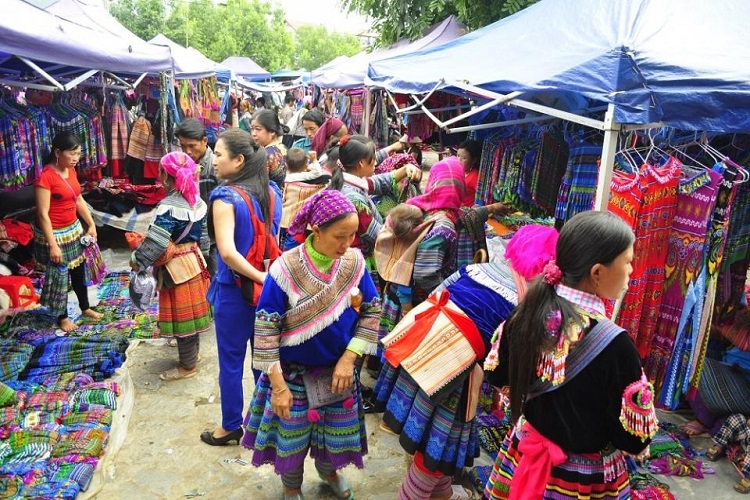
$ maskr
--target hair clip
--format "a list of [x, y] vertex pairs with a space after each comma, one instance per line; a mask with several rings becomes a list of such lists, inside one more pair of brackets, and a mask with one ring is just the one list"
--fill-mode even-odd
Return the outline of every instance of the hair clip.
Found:
[[348, 135], [344, 135], [339, 141], [339, 146], [341, 147], [345, 146], [348, 142], [350, 138], [350, 136]]

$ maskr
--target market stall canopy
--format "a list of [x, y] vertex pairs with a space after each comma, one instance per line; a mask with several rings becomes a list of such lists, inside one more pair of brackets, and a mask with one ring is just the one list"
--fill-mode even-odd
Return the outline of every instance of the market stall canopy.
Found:
[[275, 72], [271, 75], [273, 80], [277, 81], [280, 80], [288, 81], [289, 80], [296, 81], [298, 80], [303, 83], [310, 83], [310, 76], [311, 72], [303, 68], [298, 70], [282, 69]]
[[148, 42], [152, 44], [170, 47], [173, 60], [175, 78], [180, 79], [190, 79], [203, 78], [215, 75], [221, 79], [228, 81], [230, 76], [230, 72], [227, 68], [222, 68], [216, 63], [212, 61], [194, 48], [186, 48], [170, 39], [162, 34], [158, 34]]
[[[3, 0], [3, 14], [0, 18], [0, 73], [4, 82], [15, 84], [21, 79], [31, 85], [40, 81], [62, 90], [68, 89], [56, 77], [78, 75], [84, 70], [102, 70], [121, 75], [140, 75], [144, 73], [155, 73], [171, 69], [172, 65], [169, 48], [151, 45], [129, 32], [112, 18], [116, 24], [98, 25], [94, 20], [106, 17], [100, 12], [101, 2], [96, 8], [94, 0]], [[61, 16], [54, 12], [58, 7], [67, 13]], [[76, 15], [69, 14], [74, 9], [80, 9]]]
[[403, 39], [388, 47], [370, 52], [363, 52], [339, 61], [334, 60], [312, 72], [312, 83], [324, 88], [336, 88], [340, 89], [362, 87], [365, 83], [369, 63], [379, 60], [439, 46], [457, 38], [466, 33], [465, 27], [459, 22], [455, 16], [451, 16], [443, 21], [431, 27], [422, 38], [414, 41]]
[[234, 76], [249, 79], [266, 79], [271, 77], [271, 74], [256, 63], [251, 59], [247, 57], [230, 56], [220, 63], [220, 65], [231, 70]]
[[424, 93], [436, 88], [459, 91], [469, 84], [496, 93], [522, 92], [526, 95], [552, 90], [569, 92], [614, 105], [616, 122], [628, 124], [662, 123], [676, 128], [724, 131], [750, 131], [750, 33], [746, 23], [750, 16], [750, 2], [739, 0], [542, 0], [519, 13], [435, 48], [370, 62], [367, 82], [400, 93]]

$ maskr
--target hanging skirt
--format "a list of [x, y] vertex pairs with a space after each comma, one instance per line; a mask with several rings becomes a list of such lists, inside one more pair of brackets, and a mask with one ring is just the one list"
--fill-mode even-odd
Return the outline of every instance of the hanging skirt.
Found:
[[[561, 464], [552, 468], [549, 481], [546, 486], [543, 500], [565, 500], [614, 499], [623, 500], [631, 498], [628, 473], [621, 453], [617, 450], [612, 458], [619, 463], [617, 469], [621, 471], [611, 482], [604, 482], [604, 469], [603, 460], [600, 454], [568, 454], [567, 460]], [[523, 454], [518, 449], [519, 440], [514, 427], [503, 442], [484, 492], [484, 497], [493, 500], [508, 499], [513, 476]]]
[[67, 299], [69, 283], [69, 277], [68, 270], [79, 266], [84, 261], [83, 248], [80, 242], [83, 231], [81, 223], [77, 220], [72, 224], [65, 227], [53, 229], [53, 234], [62, 254], [62, 263], [58, 265], [50, 263], [50, 247], [41, 229], [35, 224], [33, 225], [34, 237], [34, 257], [37, 269], [45, 272], [45, 278], [40, 303], [58, 317], [67, 314]]
[[332, 464], [335, 469], [340, 469], [352, 464], [363, 469], [363, 457], [368, 451], [360, 382], [355, 369], [355, 382], [352, 394], [355, 404], [347, 410], [342, 401], [317, 408], [320, 418], [316, 423], [308, 420], [308, 404], [302, 376], [295, 373], [293, 368], [284, 365], [284, 377], [293, 397], [290, 419], [281, 419], [273, 413], [271, 402], [271, 387], [268, 375], [263, 373], [259, 379], [245, 421], [245, 432], [242, 445], [254, 451], [252, 461], [253, 465], [273, 464], [277, 474], [291, 473], [302, 467], [309, 450], [310, 456]]
[[374, 389], [375, 406], [377, 410], [384, 410], [383, 421], [390, 429], [399, 434], [399, 441], [404, 450], [411, 454], [420, 451], [424, 454], [424, 463], [427, 469], [447, 475], [452, 475], [459, 469], [472, 466], [474, 458], [479, 455], [475, 418], [468, 422], [464, 422], [466, 384], [460, 385], [437, 406], [407, 372], [385, 362]]
[[208, 330], [211, 322], [211, 312], [207, 297], [208, 288], [210, 282], [204, 272], [189, 280], [172, 288], [164, 288], [159, 290], [159, 327], [161, 336], [173, 337], [187, 337]]

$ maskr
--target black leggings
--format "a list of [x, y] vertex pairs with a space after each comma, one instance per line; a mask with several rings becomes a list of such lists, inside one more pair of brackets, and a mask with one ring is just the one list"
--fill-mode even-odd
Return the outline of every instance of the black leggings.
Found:
[[[72, 287], [79, 301], [80, 308], [82, 312], [90, 308], [88, 293], [88, 288], [85, 284], [85, 272], [84, 265], [83, 263], [69, 270], [69, 274]], [[65, 314], [60, 315], [58, 319], [68, 318], [67, 309]]]

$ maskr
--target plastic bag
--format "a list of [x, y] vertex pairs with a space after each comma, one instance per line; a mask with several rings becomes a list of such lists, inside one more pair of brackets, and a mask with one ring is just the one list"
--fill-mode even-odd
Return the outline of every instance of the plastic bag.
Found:
[[130, 297], [135, 307], [141, 311], [145, 311], [151, 303], [156, 290], [156, 281], [149, 271], [144, 270], [136, 272], [131, 272], [130, 277], [129, 291]]

